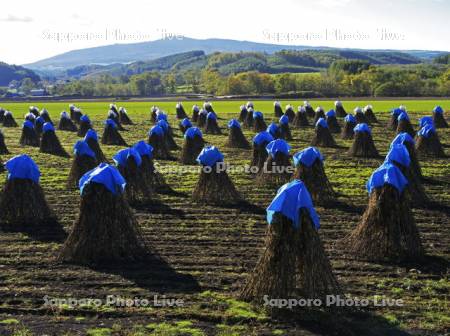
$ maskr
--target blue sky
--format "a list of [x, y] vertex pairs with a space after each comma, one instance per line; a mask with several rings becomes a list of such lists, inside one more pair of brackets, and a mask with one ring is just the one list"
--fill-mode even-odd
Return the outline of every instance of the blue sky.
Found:
[[450, 51], [450, 0], [378, 0], [317, 0], [313, 1], [297, 0], [238, 0], [218, 1], [196, 0], [192, 1], [170, 0], [158, 1], [131, 0], [119, 2], [83, 0], [58, 2], [47, 0], [34, 1], [16, 0], [3, 3], [0, 18], [2, 53], [0, 61], [18, 64], [31, 62], [70, 50], [116, 43], [130, 43], [156, 39], [166, 36], [182, 35], [197, 38], [226, 38], [270, 43], [303, 45], [382, 49], [421, 49]]

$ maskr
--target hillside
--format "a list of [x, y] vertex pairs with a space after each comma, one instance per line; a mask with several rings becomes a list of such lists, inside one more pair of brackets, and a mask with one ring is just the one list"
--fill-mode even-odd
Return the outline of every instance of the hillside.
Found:
[[13, 80], [19, 81], [25, 78], [30, 78], [33, 82], [37, 82], [41, 79], [36, 73], [31, 70], [25, 68], [21, 66], [14, 65], [10, 65], [2, 62], [0, 62], [0, 86], [6, 86]]
[[171, 55], [183, 53], [195, 50], [203, 51], [207, 55], [216, 52], [227, 52], [231, 53], [244, 52], [255, 52], [269, 54], [273, 54], [282, 50], [293, 50], [300, 51], [308, 49], [311, 50], [317, 50], [334, 51], [346, 53], [366, 53], [366, 56], [370, 58], [372, 54], [376, 54], [383, 53], [407, 55], [401, 57], [411, 57], [411, 60], [429, 59], [439, 54], [439, 52], [429, 51], [405, 51], [401, 52], [385, 50], [381, 51], [350, 49], [337, 49], [325, 47], [313, 47], [305, 46], [281, 45], [223, 39], [204, 39], [206, 40], [187, 38], [185, 37], [181, 39], [165, 40], [160, 40], [128, 44], [117, 44], [70, 51], [56, 56], [25, 65], [33, 70], [50, 71], [62, 70], [76, 67], [82, 65], [100, 64], [107, 65], [118, 63], [126, 64], [139, 61], [147, 61], [160, 58]]

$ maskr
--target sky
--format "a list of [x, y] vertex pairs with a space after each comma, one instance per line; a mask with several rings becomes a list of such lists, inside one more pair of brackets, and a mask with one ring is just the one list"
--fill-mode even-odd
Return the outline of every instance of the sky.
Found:
[[299, 0], [231, 0], [224, 1], [198, 0], [185, 1], [181, 0], [131, 0], [116, 2], [101, 0], [56, 1], [52, 0], [31, 1], [15, 0], [3, 2], [0, 14], [0, 42], [2, 46], [0, 61], [15, 64], [26, 64], [72, 50], [117, 43], [132, 43], [165, 38], [179, 38], [183, 36], [195, 38], [222, 38], [279, 44], [342, 47], [373, 49], [413, 49], [450, 51], [450, 0], [317, 0], [313, 1]]

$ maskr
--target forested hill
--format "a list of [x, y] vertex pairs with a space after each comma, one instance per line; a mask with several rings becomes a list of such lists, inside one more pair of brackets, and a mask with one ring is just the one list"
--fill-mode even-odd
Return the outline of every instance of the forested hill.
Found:
[[25, 78], [30, 78], [33, 82], [37, 82], [41, 79], [37, 74], [32, 71], [21, 66], [14, 65], [10, 65], [6, 63], [0, 62], [0, 86], [7, 86], [11, 81], [15, 80], [20, 81]]

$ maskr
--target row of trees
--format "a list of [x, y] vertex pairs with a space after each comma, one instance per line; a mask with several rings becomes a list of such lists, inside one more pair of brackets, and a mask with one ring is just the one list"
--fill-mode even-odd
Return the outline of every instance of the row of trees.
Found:
[[61, 95], [102, 96], [117, 96], [124, 95], [147, 96], [185, 92], [203, 93], [218, 95], [284, 94], [289, 93], [293, 94], [330, 97], [335, 96], [450, 96], [450, 70], [448, 66], [427, 64], [400, 66], [373, 66], [366, 62], [357, 60], [337, 60], [325, 71], [320, 73], [304, 74], [298, 74], [286, 73], [274, 75], [254, 71], [228, 75], [223, 75], [212, 69], [194, 70], [167, 73], [151, 72], [136, 75], [115, 77], [106, 75], [90, 79], [75, 81], [65, 84], [54, 86], [51, 93]]

